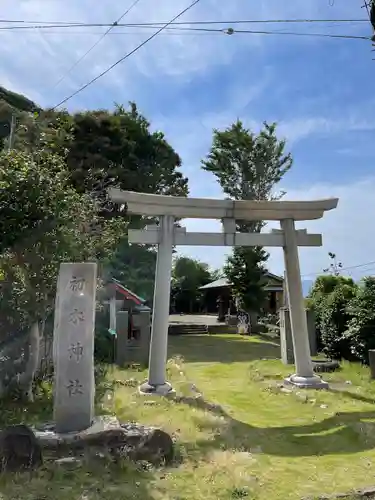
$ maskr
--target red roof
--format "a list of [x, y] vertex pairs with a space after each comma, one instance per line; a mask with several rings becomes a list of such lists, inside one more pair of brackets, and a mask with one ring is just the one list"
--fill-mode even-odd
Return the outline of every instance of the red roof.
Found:
[[116, 291], [125, 297], [125, 299], [133, 301], [136, 305], [143, 305], [145, 301], [134, 293], [129, 290], [119, 283], [114, 281], [111, 285], [111, 286], [115, 288]]

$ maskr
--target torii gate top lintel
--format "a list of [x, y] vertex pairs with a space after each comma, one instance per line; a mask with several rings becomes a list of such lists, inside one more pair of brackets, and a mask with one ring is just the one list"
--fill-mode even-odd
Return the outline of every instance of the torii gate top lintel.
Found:
[[311, 220], [322, 218], [325, 212], [337, 208], [338, 198], [332, 198], [320, 200], [302, 201], [274, 201], [224, 200], [204, 198], [190, 198], [123, 191], [117, 188], [111, 188], [108, 192], [110, 199], [114, 202], [122, 204], [126, 203], [130, 213], [153, 216], [173, 215], [178, 218], [189, 218], [218, 219], [229, 218], [239, 220], [265, 220], [270, 221], [274, 220], [291, 219], [296, 221]]

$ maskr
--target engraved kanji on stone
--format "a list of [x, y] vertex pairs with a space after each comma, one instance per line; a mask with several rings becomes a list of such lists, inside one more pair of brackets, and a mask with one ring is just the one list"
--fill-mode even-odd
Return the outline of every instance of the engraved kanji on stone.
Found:
[[79, 342], [75, 343], [77, 344], [71, 344], [69, 350], [69, 358], [72, 359], [74, 358], [78, 363], [83, 355], [83, 347], [81, 343]]
[[72, 276], [72, 277], [69, 284], [70, 289], [74, 292], [81, 292], [84, 290], [85, 286], [85, 279], [82, 277], [76, 276]]
[[74, 324], [75, 325], [79, 324], [77, 323], [82, 323], [85, 319], [84, 312], [76, 308], [74, 308], [72, 312], [69, 315], [69, 322]]
[[71, 397], [75, 395], [82, 395], [83, 393], [83, 386], [78, 379], [73, 379], [75, 380], [69, 380], [69, 384], [67, 386], [69, 397]]

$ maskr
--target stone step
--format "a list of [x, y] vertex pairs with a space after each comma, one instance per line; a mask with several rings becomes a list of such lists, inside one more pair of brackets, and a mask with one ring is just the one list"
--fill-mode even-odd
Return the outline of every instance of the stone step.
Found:
[[207, 334], [208, 330], [207, 325], [199, 324], [184, 324], [180, 323], [182, 324], [173, 324], [169, 325], [169, 329], [168, 331], [169, 335], [175, 335], [196, 334]]

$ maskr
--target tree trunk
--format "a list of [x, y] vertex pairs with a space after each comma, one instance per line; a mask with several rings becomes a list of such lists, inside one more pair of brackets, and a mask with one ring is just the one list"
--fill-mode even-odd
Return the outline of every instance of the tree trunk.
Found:
[[33, 383], [39, 363], [40, 351], [40, 337], [39, 324], [36, 320], [32, 325], [30, 329], [29, 336], [29, 357], [26, 368], [25, 372], [20, 376], [19, 380], [19, 384], [24, 390], [28, 400], [31, 402], [34, 400], [33, 389]]

